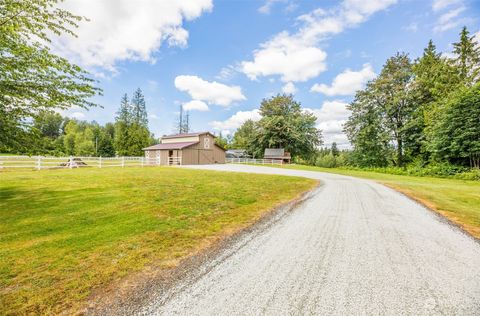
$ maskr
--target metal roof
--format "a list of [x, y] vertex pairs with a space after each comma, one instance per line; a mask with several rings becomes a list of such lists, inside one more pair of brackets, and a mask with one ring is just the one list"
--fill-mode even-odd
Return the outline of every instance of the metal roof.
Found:
[[163, 139], [177, 138], [186, 137], [198, 136], [206, 134], [210, 134], [211, 136], [216, 137], [216, 136], [209, 132], [198, 132], [196, 133], [187, 133], [177, 134], [167, 135], [160, 137]]
[[176, 143], [164, 143], [151, 146], [143, 149], [144, 150], [167, 150], [182, 149], [188, 147], [189, 147], [195, 144], [197, 144], [200, 142], [180, 142]]
[[265, 151], [264, 156], [267, 157], [283, 157], [285, 152], [285, 150], [284, 149], [280, 149], [266, 148]]

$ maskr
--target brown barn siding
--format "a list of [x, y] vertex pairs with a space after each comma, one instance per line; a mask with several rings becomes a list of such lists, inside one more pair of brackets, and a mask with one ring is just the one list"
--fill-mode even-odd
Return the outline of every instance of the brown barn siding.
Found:
[[[173, 150], [173, 157], [182, 157], [182, 164], [186, 165], [205, 164], [221, 163], [225, 163], [225, 151], [216, 145], [215, 144], [215, 138], [208, 134], [204, 134], [199, 136], [199, 143], [188, 147], [181, 150]], [[168, 164], [168, 154], [169, 150], [150, 150], [150, 158], [156, 157], [157, 152], [161, 153], [160, 154], [160, 163], [164, 165]], [[207, 136], [210, 140], [210, 145], [208, 149], [204, 149], [204, 140]]]
[[224, 150], [219, 147], [215, 145], [214, 148], [213, 155], [214, 153], [214, 162], [217, 163], [225, 163], [225, 157], [226, 155]]
[[182, 164], [186, 165], [190, 165], [197, 164], [198, 162], [198, 151], [194, 148], [184, 148], [182, 154]]
[[168, 150], [161, 150], [160, 153], [160, 159], [161, 165], [167, 165], [168, 163]]

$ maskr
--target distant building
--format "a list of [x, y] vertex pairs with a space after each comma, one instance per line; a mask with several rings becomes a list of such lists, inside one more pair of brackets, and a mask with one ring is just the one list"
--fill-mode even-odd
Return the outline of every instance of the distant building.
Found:
[[206, 164], [225, 163], [225, 149], [215, 143], [215, 136], [209, 132], [202, 132], [200, 133], [191, 133], [163, 136], [160, 144], [154, 145], [143, 149], [145, 153], [145, 156], [150, 163], [158, 163], [162, 165], [170, 165], [174, 164], [181, 165], [193, 165]]
[[250, 158], [250, 155], [248, 155], [245, 149], [230, 149], [226, 151], [226, 158]]
[[287, 152], [282, 148], [278, 149], [270, 148], [266, 148], [264, 154], [264, 159], [281, 160], [282, 162], [289, 163], [291, 162], [291, 156], [289, 152]]

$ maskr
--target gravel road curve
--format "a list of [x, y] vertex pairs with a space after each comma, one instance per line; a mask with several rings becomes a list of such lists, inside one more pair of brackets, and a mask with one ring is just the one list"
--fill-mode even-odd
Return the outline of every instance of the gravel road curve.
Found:
[[203, 273], [183, 282], [166, 294], [152, 298], [139, 313], [145, 315], [480, 315], [480, 244], [432, 212], [393, 190], [372, 181], [325, 173], [239, 165], [194, 166], [203, 169], [302, 176], [321, 180], [323, 184], [316, 194], [292, 212], [253, 237], [238, 241], [238, 245], [206, 266]]

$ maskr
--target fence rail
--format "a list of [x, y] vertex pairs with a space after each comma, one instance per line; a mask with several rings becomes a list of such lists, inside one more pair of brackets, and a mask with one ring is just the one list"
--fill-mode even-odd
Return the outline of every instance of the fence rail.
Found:
[[[83, 157], [79, 156], [63, 157], [26, 156], [0, 156], [0, 170], [13, 168], [17, 169], [21, 168], [26, 169], [34, 169], [38, 170], [47, 169], [66, 169], [92, 167], [102, 168], [113, 167], [146, 166], [155, 166], [160, 165], [160, 158], [130, 157]], [[179, 163], [172, 163], [168, 162], [168, 164], [181, 164], [181, 159]]]
[[168, 165], [181, 165], [182, 163], [182, 158], [180, 157], [169, 157], [168, 160]]
[[270, 159], [261, 159], [241, 158], [226, 158], [226, 163], [230, 163], [249, 164], [275, 164], [282, 165], [283, 163], [283, 161], [282, 160]]

